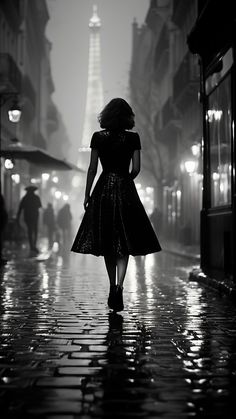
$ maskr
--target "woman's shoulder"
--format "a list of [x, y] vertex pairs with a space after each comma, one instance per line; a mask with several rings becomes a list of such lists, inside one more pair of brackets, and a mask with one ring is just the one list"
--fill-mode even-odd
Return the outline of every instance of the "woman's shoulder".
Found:
[[137, 137], [135, 138], [139, 137], [139, 136], [138, 132], [134, 131], [126, 131], [127, 134], [134, 138]]
[[92, 139], [93, 139], [98, 142], [100, 142], [106, 138], [109, 137], [110, 134], [109, 133], [107, 130], [102, 130], [98, 131], [95, 131], [93, 134]]
[[96, 131], [93, 133], [90, 145], [91, 148], [98, 148], [100, 144], [101, 144], [105, 137], [105, 130], [100, 130], [102, 131]]
[[126, 130], [126, 132], [125, 130], [126, 134], [130, 135], [130, 136], [134, 137], [138, 135], [140, 135], [135, 131]]
[[132, 143], [133, 147], [139, 149], [141, 148], [140, 138], [138, 133], [134, 131], [126, 131], [126, 135], [128, 140]]
[[95, 131], [93, 134], [93, 136], [100, 138], [104, 138], [105, 136], [109, 135], [109, 132], [106, 130], [102, 130], [98, 131]]

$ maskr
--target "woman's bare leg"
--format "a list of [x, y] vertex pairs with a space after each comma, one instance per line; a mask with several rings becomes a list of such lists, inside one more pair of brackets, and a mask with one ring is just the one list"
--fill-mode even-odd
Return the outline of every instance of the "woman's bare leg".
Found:
[[116, 304], [116, 259], [114, 256], [110, 255], [105, 255], [107, 256], [104, 256], [105, 263], [109, 278], [110, 282], [110, 289], [107, 303], [108, 303], [109, 308], [113, 309], [114, 311]]
[[116, 284], [116, 259], [114, 256], [110, 255], [105, 255], [107, 256], [104, 256], [105, 263], [111, 286], [115, 286]]
[[129, 255], [126, 255], [122, 257], [116, 259], [117, 267], [117, 283], [121, 288], [123, 287], [123, 283], [125, 278], [127, 268], [129, 259]]

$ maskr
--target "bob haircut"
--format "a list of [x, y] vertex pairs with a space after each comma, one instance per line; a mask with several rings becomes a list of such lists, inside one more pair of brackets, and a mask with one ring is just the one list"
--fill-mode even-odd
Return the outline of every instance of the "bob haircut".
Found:
[[124, 99], [120, 98], [114, 98], [107, 104], [99, 115], [98, 119], [101, 128], [111, 130], [126, 130], [124, 129], [131, 130], [134, 126], [134, 114], [130, 106]]

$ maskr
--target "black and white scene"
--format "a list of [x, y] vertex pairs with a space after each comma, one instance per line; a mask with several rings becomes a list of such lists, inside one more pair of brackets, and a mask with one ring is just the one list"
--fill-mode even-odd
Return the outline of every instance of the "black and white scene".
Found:
[[54, 0], [1, 0], [0, 5], [0, 385], [0, 414], [3, 419], [235, 419], [236, 371], [236, 97], [236, 8], [233, 0]]

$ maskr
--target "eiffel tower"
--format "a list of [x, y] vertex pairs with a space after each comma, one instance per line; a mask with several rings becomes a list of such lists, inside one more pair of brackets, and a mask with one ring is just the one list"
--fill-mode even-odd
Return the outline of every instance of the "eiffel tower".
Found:
[[82, 138], [82, 143], [79, 149], [79, 158], [78, 165], [82, 166], [85, 169], [87, 169], [89, 161], [88, 162], [90, 149], [89, 146], [93, 132], [100, 129], [97, 118], [103, 107], [103, 89], [101, 71], [101, 56], [100, 35], [101, 21], [97, 13], [97, 6], [93, 5], [93, 14], [89, 22], [90, 39], [89, 40], [89, 53], [88, 76], [87, 90], [86, 101], [85, 114]]

